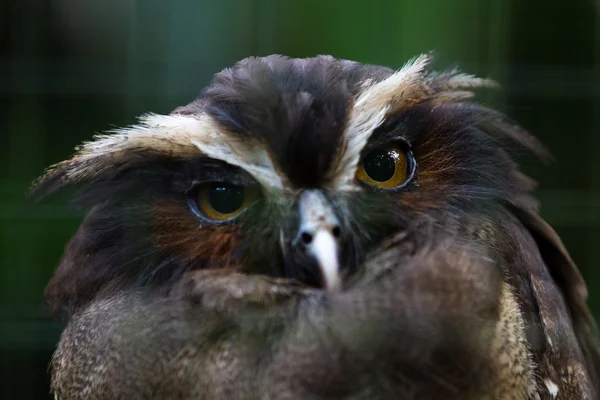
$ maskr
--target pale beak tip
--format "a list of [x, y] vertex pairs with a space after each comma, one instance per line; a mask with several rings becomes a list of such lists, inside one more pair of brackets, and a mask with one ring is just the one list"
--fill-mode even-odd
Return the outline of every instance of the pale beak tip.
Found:
[[329, 291], [335, 291], [340, 289], [341, 285], [341, 279], [339, 270], [338, 255], [338, 245], [336, 240], [332, 234], [326, 230], [319, 230], [315, 236], [311, 248], [311, 252], [319, 264], [323, 278], [325, 288]]

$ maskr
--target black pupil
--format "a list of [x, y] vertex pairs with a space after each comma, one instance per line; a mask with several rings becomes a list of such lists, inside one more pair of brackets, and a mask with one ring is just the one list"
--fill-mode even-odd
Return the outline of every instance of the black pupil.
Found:
[[381, 150], [377, 150], [370, 153], [364, 160], [364, 169], [368, 176], [375, 181], [382, 182], [390, 180], [394, 175], [396, 167], [395, 159], [389, 152]]
[[223, 183], [212, 183], [208, 191], [208, 201], [215, 211], [224, 214], [232, 213], [238, 210], [242, 207], [244, 200], [244, 187], [235, 185]]

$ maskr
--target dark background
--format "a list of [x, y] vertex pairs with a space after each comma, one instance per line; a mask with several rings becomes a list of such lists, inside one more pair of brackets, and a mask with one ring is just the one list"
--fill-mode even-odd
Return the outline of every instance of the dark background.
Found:
[[481, 100], [500, 108], [546, 142], [558, 161], [546, 168], [527, 157], [523, 168], [541, 183], [537, 194], [542, 202], [542, 215], [557, 229], [589, 283], [591, 308], [600, 317], [600, 273], [596, 267], [600, 251], [600, 14], [597, 0], [552, 1], [548, 0], [366, 0], [216, 0], [164, 1], [142, 0], [1, 0], [0, 5], [0, 399], [48, 399], [47, 365], [61, 329], [45, 314], [41, 306], [42, 293], [65, 244], [78, 225], [81, 215], [66, 208], [64, 195], [39, 205], [27, 204], [24, 194], [28, 185], [47, 165], [68, 158], [74, 146], [98, 132], [135, 122], [135, 116], [148, 111], [165, 113], [193, 99], [213, 74], [246, 56], [279, 53], [297, 57], [331, 54], [337, 57], [400, 68], [410, 57], [434, 49], [439, 52], [438, 68], [458, 64], [467, 72], [500, 80], [504, 90], [487, 94]]

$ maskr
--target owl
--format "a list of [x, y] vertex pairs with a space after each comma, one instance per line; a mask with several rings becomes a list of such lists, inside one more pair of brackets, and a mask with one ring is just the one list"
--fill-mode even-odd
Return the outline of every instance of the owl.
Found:
[[75, 203], [87, 213], [45, 290], [47, 305], [67, 323], [51, 363], [53, 392], [56, 399], [565, 399], [600, 399], [600, 348], [595, 324], [586, 304], [586, 284], [555, 231], [538, 215], [532, 180], [520, 172], [512, 155], [525, 149], [545, 159], [550, 156], [541, 143], [500, 113], [469, 100], [476, 89], [494, 87], [496, 83], [454, 70], [435, 71], [429, 54], [410, 59], [400, 70], [322, 56], [298, 59], [276, 55], [245, 59], [218, 73], [196, 99], [166, 115], [144, 114], [136, 125], [103, 134], [80, 146], [73, 158], [54, 165], [33, 186], [40, 197], [66, 186], [78, 186]]

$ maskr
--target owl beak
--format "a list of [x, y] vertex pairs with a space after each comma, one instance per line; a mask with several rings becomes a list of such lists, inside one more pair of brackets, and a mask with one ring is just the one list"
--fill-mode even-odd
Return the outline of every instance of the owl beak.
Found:
[[339, 259], [341, 228], [337, 217], [327, 198], [318, 190], [307, 190], [302, 193], [299, 203], [300, 224], [294, 245], [300, 248], [317, 264], [324, 287], [328, 290], [336, 290], [340, 288], [341, 284]]

